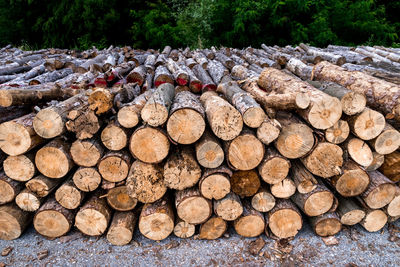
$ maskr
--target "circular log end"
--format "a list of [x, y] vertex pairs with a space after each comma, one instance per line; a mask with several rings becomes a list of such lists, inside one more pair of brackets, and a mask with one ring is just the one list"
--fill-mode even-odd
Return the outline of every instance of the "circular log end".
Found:
[[289, 161], [283, 158], [277, 157], [275, 157], [261, 164], [259, 168], [259, 172], [263, 180], [269, 184], [275, 184], [280, 182], [287, 177], [288, 173], [289, 173], [290, 165]]
[[340, 118], [342, 114], [342, 106], [340, 100], [336, 98], [332, 97], [327, 97], [322, 100], [318, 102], [313, 104], [308, 114], [308, 120], [312, 126], [318, 129], [324, 130], [328, 128], [333, 126]]
[[183, 144], [191, 144], [199, 140], [204, 132], [206, 124], [204, 119], [200, 113], [192, 109], [185, 108], [175, 111], [169, 118], [167, 124], [167, 131], [169, 135], [176, 143]]
[[99, 236], [103, 234], [107, 228], [108, 224], [108, 221], [106, 217], [100, 212], [94, 209], [93, 209], [87, 208], [89, 209], [80, 210], [77, 214], [75, 218], [75, 226], [83, 233], [90, 236]]
[[282, 130], [276, 141], [276, 147], [282, 155], [290, 159], [293, 159], [301, 157], [305, 155], [313, 148], [314, 144], [314, 138], [312, 130], [307, 126], [303, 124], [293, 124], [282, 128]]
[[70, 169], [70, 163], [68, 158], [66, 154], [61, 150], [55, 147], [43, 147], [36, 153], [35, 160], [36, 166], [41, 173], [46, 176], [50, 178], [62, 178], [67, 174]]
[[260, 186], [260, 180], [257, 171], [253, 170], [249, 170], [251, 171], [240, 171], [234, 172], [231, 178], [231, 183], [232, 191], [241, 197], [246, 197], [253, 196], [258, 190]]
[[332, 206], [334, 197], [332, 193], [328, 191], [323, 191], [321, 192], [317, 192], [311, 195], [305, 202], [304, 207], [305, 213], [309, 216], [318, 216], [323, 214], [330, 210]]
[[127, 162], [120, 157], [116, 156], [110, 156], [103, 159], [101, 160], [98, 167], [99, 173], [101, 174], [102, 178], [110, 182], [118, 182], [122, 181], [127, 177], [129, 170], [129, 166]]
[[338, 144], [344, 142], [347, 138], [349, 136], [350, 130], [349, 126], [347, 122], [348, 121], [340, 120], [339, 121], [325, 131], [325, 136], [326, 140], [334, 144]]
[[122, 149], [126, 146], [127, 142], [127, 136], [124, 130], [121, 128], [117, 126], [113, 125], [109, 125], [102, 131], [101, 135], [101, 139], [103, 144], [106, 148], [110, 150], [117, 151]]
[[245, 134], [237, 137], [230, 143], [227, 155], [227, 158], [232, 166], [239, 170], [250, 170], [255, 168], [259, 165], [262, 160], [264, 156], [264, 145], [253, 135], [249, 134]]
[[121, 246], [129, 244], [129, 243], [132, 239], [133, 234], [131, 230], [121, 226], [115, 226], [111, 228], [110, 229], [107, 234], [107, 240], [113, 245]]
[[229, 180], [225, 175], [219, 174], [213, 174], [203, 179], [199, 186], [200, 191], [203, 196], [208, 199], [214, 199], [218, 200], [224, 198], [231, 190], [231, 184]]
[[82, 191], [87, 192], [93, 191], [98, 188], [101, 182], [101, 177], [100, 175], [95, 168], [81, 168], [77, 170], [73, 176], [73, 181], [76, 187]]
[[349, 116], [357, 114], [363, 111], [366, 106], [366, 97], [362, 94], [355, 92], [349, 92], [342, 97], [341, 102], [344, 114], [349, 115]]
[[373, 155], [371, 150], [369, 146], [362, 140], [357, 138], [352, 138], [354, 139], [349, 140], [347, 147], [348, 152], [351, 158], [357, 163], [362, 166], [368, 166], [372, 163], [373, 159]]
[[59, 237], [65, 235], [69, 231], [71, 226], [69, 222], [63, 214], [55, 210], [44, 210], [36, 214], [33, 221], [34, 227], [37, 232], [42, 235], [50, 238], [54, 238]]
[[14, 217], [13, 213], [10, 212], [10, 213], [5, 210], [1, 210], [0, 213], [0, 239], [3, 240], [13, 240], [19, 238], [22, 233], [22, 231], [20, 223], [18, 219], [19, 218]]
[[388, 205], [387, 208], [387, 212], [389, 216], [395, 217], [400, 216], [400, 196], [396, 196]]
[[243, 120], [246, 125], [251, 128], [257, 128], [261, 125], [264, 120], [266, 115], [264, 111], [261, 107], [252, 107], [248, 109], [247, 109], [245, 113], [243, 115]]
[[177, 213], [180, 218], [188, 223], [196, 225], [204, 222], [210, 217], [212, 213], [210, 201], [202, 197], [195, 196], [193, 197], [189, 197], [183, 200], [177, 207]]
[[359, 168], [358, 169], [350, 170], [345, 171], [338, 179], [336, 182], [335, 188], [339, 194], [345, 197], [359, 196], [363, 191], [364, 192], [368, 186], [370, 182], [370, 180], [368, 174], [363, 170]]
[[360, 222], [365, 217], [365, 213], [363, 210], [355, 209], [356, 210], [352, 210], [344, 214], [341, 218], [341, 223], [345, 225], [354, 225]]
[[10, 107], [12, 105], [13, 101], [12, 94], [6, 90], [0, 90], [0, 106], [3, 107]]
[[385, 183], [387, 184], [382, 184], [377, 187], [368, 194], [364, 199], [368, 206], [373, 209], [378, 209], [383, 207], [390, 203], [393, 199], [395, 195], [396, 189], [395, 185], [394, 185], [390, 183]]
[[180, 238], [188, 238], [194, 235], [195, 231], [195, 226], [192, 224], [188, 223], [184, 221], [181, 221], [177, 223], [174, 228], [174, 235]]
[[19, 124], [12, 121], [11, 121], [0, 124], [0, 146], [3, 152], [11, 156], [15, 156], [20, 155], [24, 153], [30, 149], [31, 145], [31, 138], [29, 130], [23, 126]]
[[242, 236], [245, 237], [254, 237], [258, 236], [262, 234], [265, 228], [265, 223], [262, 217], [255, 215], [250, 215], [246, 216], [243, 216], [234, 221], [234, 227], [237, 233]]
[[275, 212], [269, 216], [269, 227], [272, 233], [278, 237], [283, 238], [294, 237], [302, 227], [302, 219], [299, 213], [291, 209], [282, 209]]
[[384, 227], [386, 223], [388, 218], [386, 214], [381, 210], [374, 210], [370, 212], [369, 212], [362, 221], [361, 224], [366, 230], [370, 232], [374, 232], [378, 231]]
[[202, 239], [212, 240], [216, 239], [220, 237], [224, 234], [227, 229], [227, 222], [220, 217], [213, 217], [203, 224], [201, 225], [200, 230], [199, 237]]
[[24, 182], [29, 180], [34, 176], [35, 172], [35, 166], [31, 159], [24, 155], [20, 155], [18, 156], [9, 156], [3, 163], [3, 168], [6, 175], [14, 180]]
[[127, 128], [132, 128], [136, 126], [139, 122], [139, 114], [131, 107], [133, 106], [125, 106], [127, 107], [122, 107], [118, 112], [117, 118], [119, 123], [124, 127]]
[[254, 209], [260, 212], [267, 212], [271, 210], [275, 205], [275, 199], [272, 194], [271, 194], [267, 192], [261, 192], [256, 194], [252, 197], [252, 199], [251, 204]]
[[318, 222], [315, 226], [315, 230], [316, 234], [323, 237], [327, 236], [331, 236], [337, 234], [341, 229], [342, 225], [340, 221], [338, 219], [334, 218], [327, 218]]
[[128, 194], [127, 187], [125, 186], [121, 186], [110, 189], [107, 194], [107, 201], [110, 206], [114, 209], [120, 211], [129, 211], [134, 209], [137, 204], [137, 199], [133, 198]]
[[42, 109], [35, 117], [33, 121], [33, 126], [36, 133], [43, 138], [49, 139], [53, 138], [62, 134], [65, 128], [64, 123], [65, 125], [65, 123], [60, 115], [54, 110], [50, 108], [46, 108], [48, 109]]
[[400, 132], [394, 129], [390, 129], [383, 132], [376, 138], [375, 145], [375, 149], [377, 153], [384, 155], [389, 154], [397, 150], [400, 146]]
[[174, 222], [172, 218], [168, 215], [163, 213], [154, 213], [147, 216], [140, 218], [139, 223], [139, 231], [147, 238], [154, 240], [162, 240], [166, 238], [173, 232], [174, 228]]
[[85, 167], [91, 167], [96, 165], [100, 159], [101, 158], [101, 154], [98, 148], [91, 142], [83, 140], [77, 140], [71, 145], [70, 152], [71, 156], [73, 160], [77, 165]]
[[143, 108], [141, 111], [141, 118], [147, 123], [151, 126], [155, 127], [159, 126], [163, 124], [167, 121], [168, 117], [168, 112], [167, 108], [163, 105], [158, 103], [150, 103], [148, 102]]
[[82, 200], [82, 195], [80, 191], [76, 188], [73, 186], [64, 185], [60, 187], [59, 187], [55, 193], [55, 197], [58, 203], [62, 206], [67, 209], [74, 209], [78, 208]]
[[0, 180], [0, 205], [3, 204], [8, 203], [14, 200], [15, 196], [15, 192], [16, 193], [11, 185], [6, 182], [2, 180]]
[[352, 129], [356, 135], [360, 138], [364, 140], [370, 140], [378, 136], [383, 130], [385, 126], [385, 120], [384, 116], [380, 113], [376, 111], [369, 109], [365, 109], [361, 114], [357, 116]]

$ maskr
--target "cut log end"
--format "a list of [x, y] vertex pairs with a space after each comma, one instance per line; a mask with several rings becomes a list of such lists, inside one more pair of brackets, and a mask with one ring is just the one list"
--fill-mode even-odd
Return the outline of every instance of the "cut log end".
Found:
[[74, 209], [78, 208], [82, 201], [83, 197], [82, 192], [80, 192], [75, 186], [67, 185], [69, 184], [65, 184], [60, 187], [59, 187], [55, 193], [55, 197], [58, 203], [64, 207], [68, 209]]
[[275, 205], [275, 199], [273, 195], [265, 191], [262, 191], [257, 193], [252, 197], [251, 204], [254, 209], [260, 212], [267, 212], [271, 210]]
[[275, 184], [280, 182], [287, 177], [290, 167], [290, 162], [287, 160], [281, 157], [275, 157], [263, 163], [259, 166], [259, 172], [263, 180], [269, 184]]
[[183, 220], [187, 222], [195, 225], [200, 224], [206, 221], [211, 215], [212, 210], [210, 201], [200, 196], [191, 196], [193, 197], [188, 197], [183, 200], [177, 207], [177, 213], [179, 217]]
[[235, 168], [239, 170], [250, 170], [255, 168], [259, 165], [262, 160], [264, 156], [264, 145], [254, 135], [250, 134], [242, 134], [231, 141], [229, 145], [227, 154], [227, 158], [230, 164]]
[[127, 140], [128, 138], [126, 132], [120, 127], [112, 123], [111, 123], [102, 131], [101, 135], [101, 139], [103, 144], [106, 148], [110, 150], [117, 151], [123, 149], [127, 144]]
[[385, 160], [385, 156], [378, 153], [374, 151], [373, 154], [373, 160], [371, 164], [364, 169], [367, 171], [373, 171], [379, 169], [383, 164]]
[[4, 205], [0, 207], [0, 240], [12, 240], [16, 239], [21, 236], [22, 233], [31, 220], [31, 214], [27, 212], [21, 210], [14, 204], [7, 204], [9, 205]]
[[20, 155], [24, 153], [30, 149], [32, 145], [31, 135], [28, 129], [22, 125], [18, 123], [11, 121], [0, 124], [0, 148], [7, 154], [11, 156], [15, 156]]
[[131, 106], [125, 106], [127, 107], [122, 107], [118, 112], [118, 121], [123, 127], [128, 128], [132, 128], [138, 125], [140, 118], [140, 114], [136, 111], [135, 107]]
[[243, 115], [243, 120], [245, 124], [249, 127], [253, 128], [257, 128], [261, 125], [264, 120], [266, 115], [265, 114], [264, 110], [260, 107], [249, 107]]
[[205, 135], [196, 145], [196, 157], [200, 165], [201, 165], [206, 168], [216, 168], [221, 165], [224, 159], [224, 152], [218, 141], [214, 138], [209, 138]]
[[101, 177], [98, 171], [94, 168], [81, 168], [77, 170], [73, 176], [73, 181], [77, 188], [85, 192], [89, 192], [93, 191], [98, 188], [101, 182]]
[[56, 210], [44, 210], [39, 212], [35, 215], [34, 222], [34, 227], [37, 232], [44, 236], [51, 238], [59, 237], [64, 235], [70, 230], [71, 226], [71, 222], [66, 218], [64, 214]]
[[303, 124], [293, 124], [282, 128], [281, 134], [280, 134], [275, 143], [276, 147], [282, 155], [290, 159], [298, 158], [305, 155], [313, 148], [314, 144], [314, 137], [311, 129], [307, 126]]
[[373, 156], [372, 152], [370, 148], [363, 140], [357, 138], [353, 138], [348, 141], [347, 146], [347, 150], [350, 156], [354, 161], [360, 165], [365, 167], [369, 166], [372, 162], [373, 160]]
[[132, 135], [130, 141], [129, 147], [131, 152], [133, 156], [144, 162], [149, 163], [156, 163], [160, 162], [167, 157], [170, 147], [170, 143], [167, 136], [160, 129], [149, 127], [144, 127], [136, 130]]
[[384, 155], [392, 153], [400, 147], [400, 132], [394, 129], [387, 129], [389, 130], [384, 130], [376, 139], [374, 143], [374, 146], [377, 153]]
[[350, 126], [352, 131], [360, 138], [364, 140], [370, 140], [378, 136], [383, 130], [385, 126], [385, 120], [384, 116], [380, 113], [376, 111], [366, 108], [362, 113], [358, 115], [351, 121]]
[[285, 238], [294, 237], [302, 227], [302, 220], [301, 215], [297, 212], [291, 209], [280, 209], [269, 216], [269, 228], [273, 234], [280, 238]]
[[3, 168], [6, 175], [14, 180], [18, 181], [25, 182], [31, 179], [34, 175], [36, 170], [35, 166], [33, 162], [30, 158], [25, 155], [20, 155], [18, 156], [9, 156], [3, 163]]
[[366, 98], [363, 94], [356, 92], [350, 92], [346, 94], [341, 98], [341, 100], [342, 108], [344, 113], [347, 115], [354, 115], [359, 113], [363, 111], [366, 106]]
[[258, 190], [260, 186], [260, 180], [257, 171], [253, 170], [249, 170], [251, 171], [240, 171], [234, 172], [230, 180], [231, 184], [232, 191], [241, 197], [249, 197], [255, 195]]
[[174, 230], [174, 235], [180, 238], [188, 238], [194, 235], [195, 231], [195, 226], [192, 224], [188, 223], [184, 221], [180, 221], [175, 225]]
[[13, 102], [13, 98], [11, 93], [6, 90], [0, 90], [0, 106], [3, 107], [8, 107], [12, 106]]
[[80, 166], [87, 167], [91, 167], [96, 165], [99, 161], [102, 155], [102, 151], [100, 147], [93, 142], [95, 141], [81, 140], [77, 140], [73, 143], [72, 143], [70, 151], [73, 161]]
[[33, 212], [38, 210], [39, 209], [41, 204], [41, 200], [36, 194], [31, 192], [27, 190], [24, 190], [16, 196], [15, 201], [19, 208], [25, 211]]
[[360, 168], [353, 168], [355, 169], [345, 170], [343, 174], [335, 179], [335, 187], [338, 193], [345, 197], [357, 196], [364, 192], [368, 186], [370, 181], [368, 174]]
[[199, 189], [201, 193], [205, 198], [210, 199], [214, 199], [218, 200], [223, 198], [230, 192], [231, 188], [231, 184], [229, 179], [226, 175], [216, 173], [218, 174], [213, 174], [208, 176], [201, 180], [199, 184]]
[[122, 181], [127, 177], [129, 170], [129, 162], [128, 162], [118, 155], [109, 155], [111, 156], [107, 156], [101, 160], [98, 166], [99, 172], [103, 178], [104, 179], [110, 182], [118, 182]]
[[347, 122], [348, 121], [340, 120], [339, 121], [325, 131], [325, 136], [326, 140], [334, 144], [338, 144], [344, 142], [347, 138], [349, 136], [350, 130], [349, 126]]
[[369, 212], [368, 212], [364, 218], [360, 223], [366, 230], [370, 232], [374, 232], [378, 231], [384, 227], [386, 223], [388, 218], [386, 214], [381, 210], [373, 210]]
[[203, 239], [212, 240], [216, 239], [220, 237], [226, 232], [227, 228], [227, 222], [220, 217], [213, 217], [208, 220], [208, 221], [201, 225], [200, 229], [199, 238]]
[[286, 199], [291, 197], [296, 191], [296, 187], [294, 183], [291, 179], [287, 178], [286, 178], [281, 181], [275, 184], [271, 185], [271, 192], [275, 197], [280, 198]]
[[308, 114], [308, 120], [312, 126], [318, 129], [322, 129], [323, 130], [333, 126], [340, 118], [342, 114], [342, 107], [339, 99], [332, 97], [327, 97], [319, 102], [314, 104], [311, 108]]
[[340, 221], [336, 218], [326, 218], [326, 219], [318, 221], [314, 227], [315, 233], [320, 236], [324, 237], [328, 236], [332, 236], [340, 232], [342, 225]]
[[371, 192], [365, 197], [364, 196], [364, 200], [369, 207], [373, 209], [378, 209], [383, 207], [390, 203], [393, 199], [394, 198], [396, 189], [394, 185], [390, 183], [385, 183], [387, 184], [383, 184], [379, 185], [376, 189]]
[[167, 130], [170, 137], [176, 142], [180, 144], [191, 144], [197, 141], [202, 135], [205, 129], [206, 124], [204, 119], [202, 115], [198, 112], [192, 109], [184, 108], [185, 109], [180, 109], [172, 113], [168, 120], [167, 125]]
[[126, 186], [121, 186], [110, 189], [107, 194], [107, 201], [110, 206], [114, 209], [120, 211], [129, 211], [134, 209], [137, 204], [137, 199], [130, 197], [128, 193], [127, 188]]
[[262, 234], [265, 228], [265, 222], [263, 216], [260, 214], [250, 214], [246, 216], [242, 216], [235, 220], [234, 225], [235, 231], [240, 235], [244, 237], [254, 237], [258, 236]]
[[334, 197], [332, 193], [328, 191], [320, 191], [322, 192], [317, 192], [308, 197], [304, 205], [304, 209], [306, 212], [308, 216], [318, 216], [324, 213], [329, 211], [333, 205]]
[[83, 233], [90, 236], [99, 236], [103, 234], [106, 230], [108, 225], [108, 220], [104, 215], [103, 213], [97, 210], [88, 208], [89, 209], [85, 209], [78, 212], [75, 218], [75, 226]]
[[272, 142], [277, 139], [280, 133], [280, 129], [281, 127], [277, 121], [265, 120], [264, 120], [257, 130], [257, 138], [266, 145], [270, 144]]
[[50, 139], [58, 136], [62, 134], [65, 128], [65, 123], [63, 119], [58, 112], [51, 108], [47, 108], [40, 111], [35, 117], [33, 121], [33, 126], [37, 134], [43, 138]]
[[346, 213], [341, 216], [341, 223], [345, 225], [354, 225], [361, 222], [361, 220], [365, 217], [365, 213], [363, 210], [357, 209], [356, 210], [352, 210]]

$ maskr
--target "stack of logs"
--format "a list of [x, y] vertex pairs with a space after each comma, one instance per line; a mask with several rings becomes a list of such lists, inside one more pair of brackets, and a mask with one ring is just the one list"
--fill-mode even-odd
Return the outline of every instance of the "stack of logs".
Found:
[[223, 48], [198, 50], [165, 48], [162, 52], [134, 50], [128, 47], [80, 52], [54, 49], [25, 52], [10, 46], [0, 49], [0, 149], [0, 239], [12, 240], [19, 237], [31, 223], [37, 232], [45, 237], [54, 238], [66, 235], [74, 226], [86, 236], [105, 236], [113, 245], [124, 245], [129, 243], [137, 226], [141, 234], [152, 240], [163, 240], [173, 233], [182, 239], [196, 235], [202, 239], [217, 239], [225, 233], [230, 221], [238, 234], [245, 237], [254, 237], [265, 233], [274, 238], [290, 238], [297, 234], [306, 219], [319, 237], [335, 235], [346, 225], [361, 224], [367, 231], [374, 232], [400, 217], [400, 187], [396, 184], [400, 179], [400, 135], [398, 128], [400, 117], [400, 86], [395, 73], [400, 65], [400, 52], [394, 49], [366, 47], [353, 48], [336, 46], [320, 49], [301, 44], [297, 47], [269, 47], [262, 44], [262, 49], [248, 48], [244, 50]]

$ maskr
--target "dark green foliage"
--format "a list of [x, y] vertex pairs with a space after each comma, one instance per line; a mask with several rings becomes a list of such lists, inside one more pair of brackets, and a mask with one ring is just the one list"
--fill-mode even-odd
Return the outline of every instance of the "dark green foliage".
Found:
[[387, 0], [323, 0], [319, 1], [309, 0], [155, 0], [148, 1], [134, 0], [0, 0], [0, 47], [10, 43], [17, 45], [28, 45], [32, 48], [49, 47], [60, 47], [85, 49], [94, 45], [101, 48], [111, 45], [130, 45], [143, 48], [161, 48], [166, 45], [177, 47], [203, 47], [224, 45], [233, 47], [258, 46], [262, 43], [282, 45], [305, 42], [318, 46], [324, 46], [328, 44], [353, 45], [364, 44], [399, 45], [400, 19], [399, 21], [400, 2]]

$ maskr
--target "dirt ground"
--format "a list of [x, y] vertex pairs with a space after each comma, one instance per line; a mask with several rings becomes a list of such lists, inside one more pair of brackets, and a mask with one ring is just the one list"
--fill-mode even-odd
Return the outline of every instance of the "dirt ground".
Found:
[[74, 230], [67, 236], [53, 240], [49, 240], [39, 235], [31, 227], [19, 240], [9, 241], [0, 241], [0, 251], [8, 256], [0, 256], [0, 266], [45, 266], [187, 266], [400, 266], [400, 221], [376, 233], [369, 233], [359, 226], [344, 229], [336, 237], [338, 244], [327, 246], [322, 239], [314, 234], [308, 225], [305, 225], [296, 238], [290, 241], [276, 241], [263, 235], [262, 239], [240, 237], [232, 230], [223, 238], [212, 241], [198, 240], [191, 238], [186, 240], [177, 238], [172, 235], [164, 241], [157, 242], [146, 239], [137, 232], [132, 242], [126, 246], [118, 247], [110, 245], [104, 237], [99, 238], [87, 237]]

